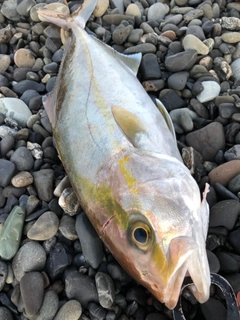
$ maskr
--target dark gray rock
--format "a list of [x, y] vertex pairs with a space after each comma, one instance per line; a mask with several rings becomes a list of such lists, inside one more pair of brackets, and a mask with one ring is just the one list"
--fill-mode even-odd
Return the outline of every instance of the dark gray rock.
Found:
[[239, 271], [239, 266], [236, 260], [226, 252], [225, 252], [220, 251], [216, 253], [216, 255], [220, 263], [220, 270], [225, 273], [235, 273]]
[[188, 145], [193, 147], [196, 150], [202, 155], [204, 160], [213, 161], [214, 161], [216, 155], [219, 149], [220, 150], [224, 150], [225, 148], [225, 138], [223, 126], [220, 123], [214, 122], [210, 124], [201, 129], [191, 132], [186, 135], [186, 141]]
[[40, 308], [42, 304], [44, 293], [44, 280], [42, 274], [38, 272], [28, 272], [21, 278], [20, 283], [21, 299], [22, 297], [23, 304], [26, 314], [28, 317], [32, 317], [36, 315]]
[[93, 268], [97, 268], [101, 262], [103, 258], [103, 252], [102, 243], [96, 232], [91, 224], [88, 219], [85, 213], [82, 213], [77, 216], [76, 223], [76, 230], [81, 244], [83, 255], [84, 255], [86, 260]]
[[97, 303], [99, 302], [98, 297], [97, 290], [95, 285], [95, 281], [91, 278], [85, 275], [83, 275], [77, 272], [78, 271], [74, 271], [70, 273], [66, 276], [65, 283], [65, 292], [68, 299], [75, 299], [80, 302], [80, 303], [85, 309], [91, 301]]
[[52, 169], [44, 169], [37, 171], [33, 172], [34, 182], [36, 188], [40, 199], [45, 201], [48, 202], [53, 198], [53, 193], [54, 173]]
[[0, 260], [0, 292], [1, 292], [6, 282], [7, 277], [8, 273], [8, 267], [6, 262]]
[[215, 189], [218, 195], [220, 196], [221, 200], [233, 199], [237, 201], [239, 201], [239, 199], [235, 194], [230, 191], [225, 187], [222, 185], [218, 183], [217, 182], [214, 186]]
[[16, 166], [16, 168], [20, 171], [27, 171], [32, 169], [34, 162], [31, 152], [25, 147], [20, 147], [15, 150], [10, 159]]
[[227, 150], [224, 154], [224, 159], [225, 157], [226, 161], [236, 160], [240, 160], [240, 144], [236, 144], [238, 145], [235, 145], [231, 148]]
[[236, 175], [233, 179], [231, 179], [228, 185], [228, 188], [232, 193], [237, 194], [239, 191], [240, 193], [240, 174]]
[[107, 270], [108, 272], [112, 278], [113, 279], [119, 281], [122, 285], [129, 283], [131, 280], [130, 276], [127, 273], [118, 263], [117, 263], [112, 262], [107, 265]]
[[219, 320], [225, 320], [227, 317], [227, 311], [223, 304], [220, 301], [210, 297], [208, 301], [203, 304], [200, 304], [200, 307], [204, 316], [206, 320], [218, 319]]
[[40, 93], [45, 91], [45, 87], [44, 85], [31, 80], [22, 80], [13, 86], [13, 91], [15, 92], [19, 95], [21, 95], [26, 91], [30, 89], [34, 90]]
[[0, 178], [1, 176], [0, 182], [0, 186], [3, 187], [7, 186], [10, 182], [12, 178], [14, 175], [15, 169], [16, 167], [14, 163], [10, 161], [4, 159], [0, 159]]
[[[232, 230], [235, 224], [240, 213], [240, 204], [238, 201], [234, 200], [225, 200], [219, 202], [211, 208], [210, 215], [209, 225], [210, 227], [223, 226], [227, 228], [228, 230]], [[231, 210], [228, 209], [231, 208]]]
[[161, 78], [161, 72], [159, 66], [159, 65], [156, 54], [148, 53], [143, 56], [140, 67], [141, 72], [142, 76], [142, 80], [146, 81], [147, 80], [155, 80]]
[[196, 62], [198, 58], [198, 54], [197, 51], [193, 50], [189, 50], [187, 51], [181, 52], [167, 57], [165, 61], [165, 65], [168, 70], [172, 72], [177, 72], [186, 70], [186, 71], [191, 69]]
[[107, 319], [106, 318], [107, 311], [102, 307], [95, 303], [91, 302], [88, 305], [88, 309], [91, 315], [94, 319], [103, 320]]

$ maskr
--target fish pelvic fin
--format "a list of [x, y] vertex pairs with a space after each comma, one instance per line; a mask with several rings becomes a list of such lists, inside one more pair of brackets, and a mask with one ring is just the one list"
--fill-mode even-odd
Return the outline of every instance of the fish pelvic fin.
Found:
[[158, 108], [162, 115], [168, 127], [175, 139], [176, 141], [176, 136], [172, 120], [171, 120], [170, 116], [165, 107], [160, 100], [156, 99], [156, 103]]
[[96, 4], [97, 4], [98, 0], [85, 0], [82, 6], [81, 6], [75, 11], [70, 15], [65, 15], [56, 11], [48, 10], [44, 9], [39, 9], [38, 12], [39, 19], [43, 21], [48, 21], [58, 26], [68, 30], [73, 28], [75, 24], [75, 23], [79, 26], [84, 29], [87, 21], [90, 17], [95, 8]]

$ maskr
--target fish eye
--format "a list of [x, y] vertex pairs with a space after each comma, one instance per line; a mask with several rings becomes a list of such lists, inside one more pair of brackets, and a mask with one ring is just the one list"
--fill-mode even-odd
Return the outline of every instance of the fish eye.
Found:
[[132, 226], [131, 231], [131, 239], [134, 244], [140, 249], [144, 251], [145, 251], [148, 249], [152, 242], [152, 232], [149, 226], [146, 224], [142, 222], [137, 222]]

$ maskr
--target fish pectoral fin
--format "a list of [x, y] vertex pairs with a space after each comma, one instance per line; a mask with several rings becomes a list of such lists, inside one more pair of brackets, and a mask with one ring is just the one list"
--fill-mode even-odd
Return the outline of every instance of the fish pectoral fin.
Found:
[[176, 140], [176, 137], [174, 128], [172, 120], [171, 120], [170, 116], [165, 107], [160, 100], [156, 99], [156, 103], [158, 108], [162, 115], [169, 129], [173, 135]]
[[47, 113], [47, 115], [49, 119], [50, 123], [52, 127], [55, 127], [56, 122], [55, 119], [55, 104], [53, 100], [53, 93], [50, 93], [42, 97], [42, 99], [43, 105]]
[[119, 106], [114, 106], [111, 107], [111, 108], [113, 116], [116, 122], [123, 133], [132, 144], [133, 146], [137, 148], [141, 148], [141, 144], [140, 140], [146, 139], [147, 137], [147, 131], [144, 125], [138, 117], [124, 108]]

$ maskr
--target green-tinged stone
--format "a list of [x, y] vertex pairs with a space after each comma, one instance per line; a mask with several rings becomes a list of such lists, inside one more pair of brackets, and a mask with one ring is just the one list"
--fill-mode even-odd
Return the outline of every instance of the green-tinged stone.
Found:
[[15, 255], [19, 247], [21, 239], [24, 222], [25, 216], [25, 214], [21, 207], [17, 206], [15, 206], [10, 213], [3, 226], [0, 232], [0, 256], [2, 259], [9, 260]]

